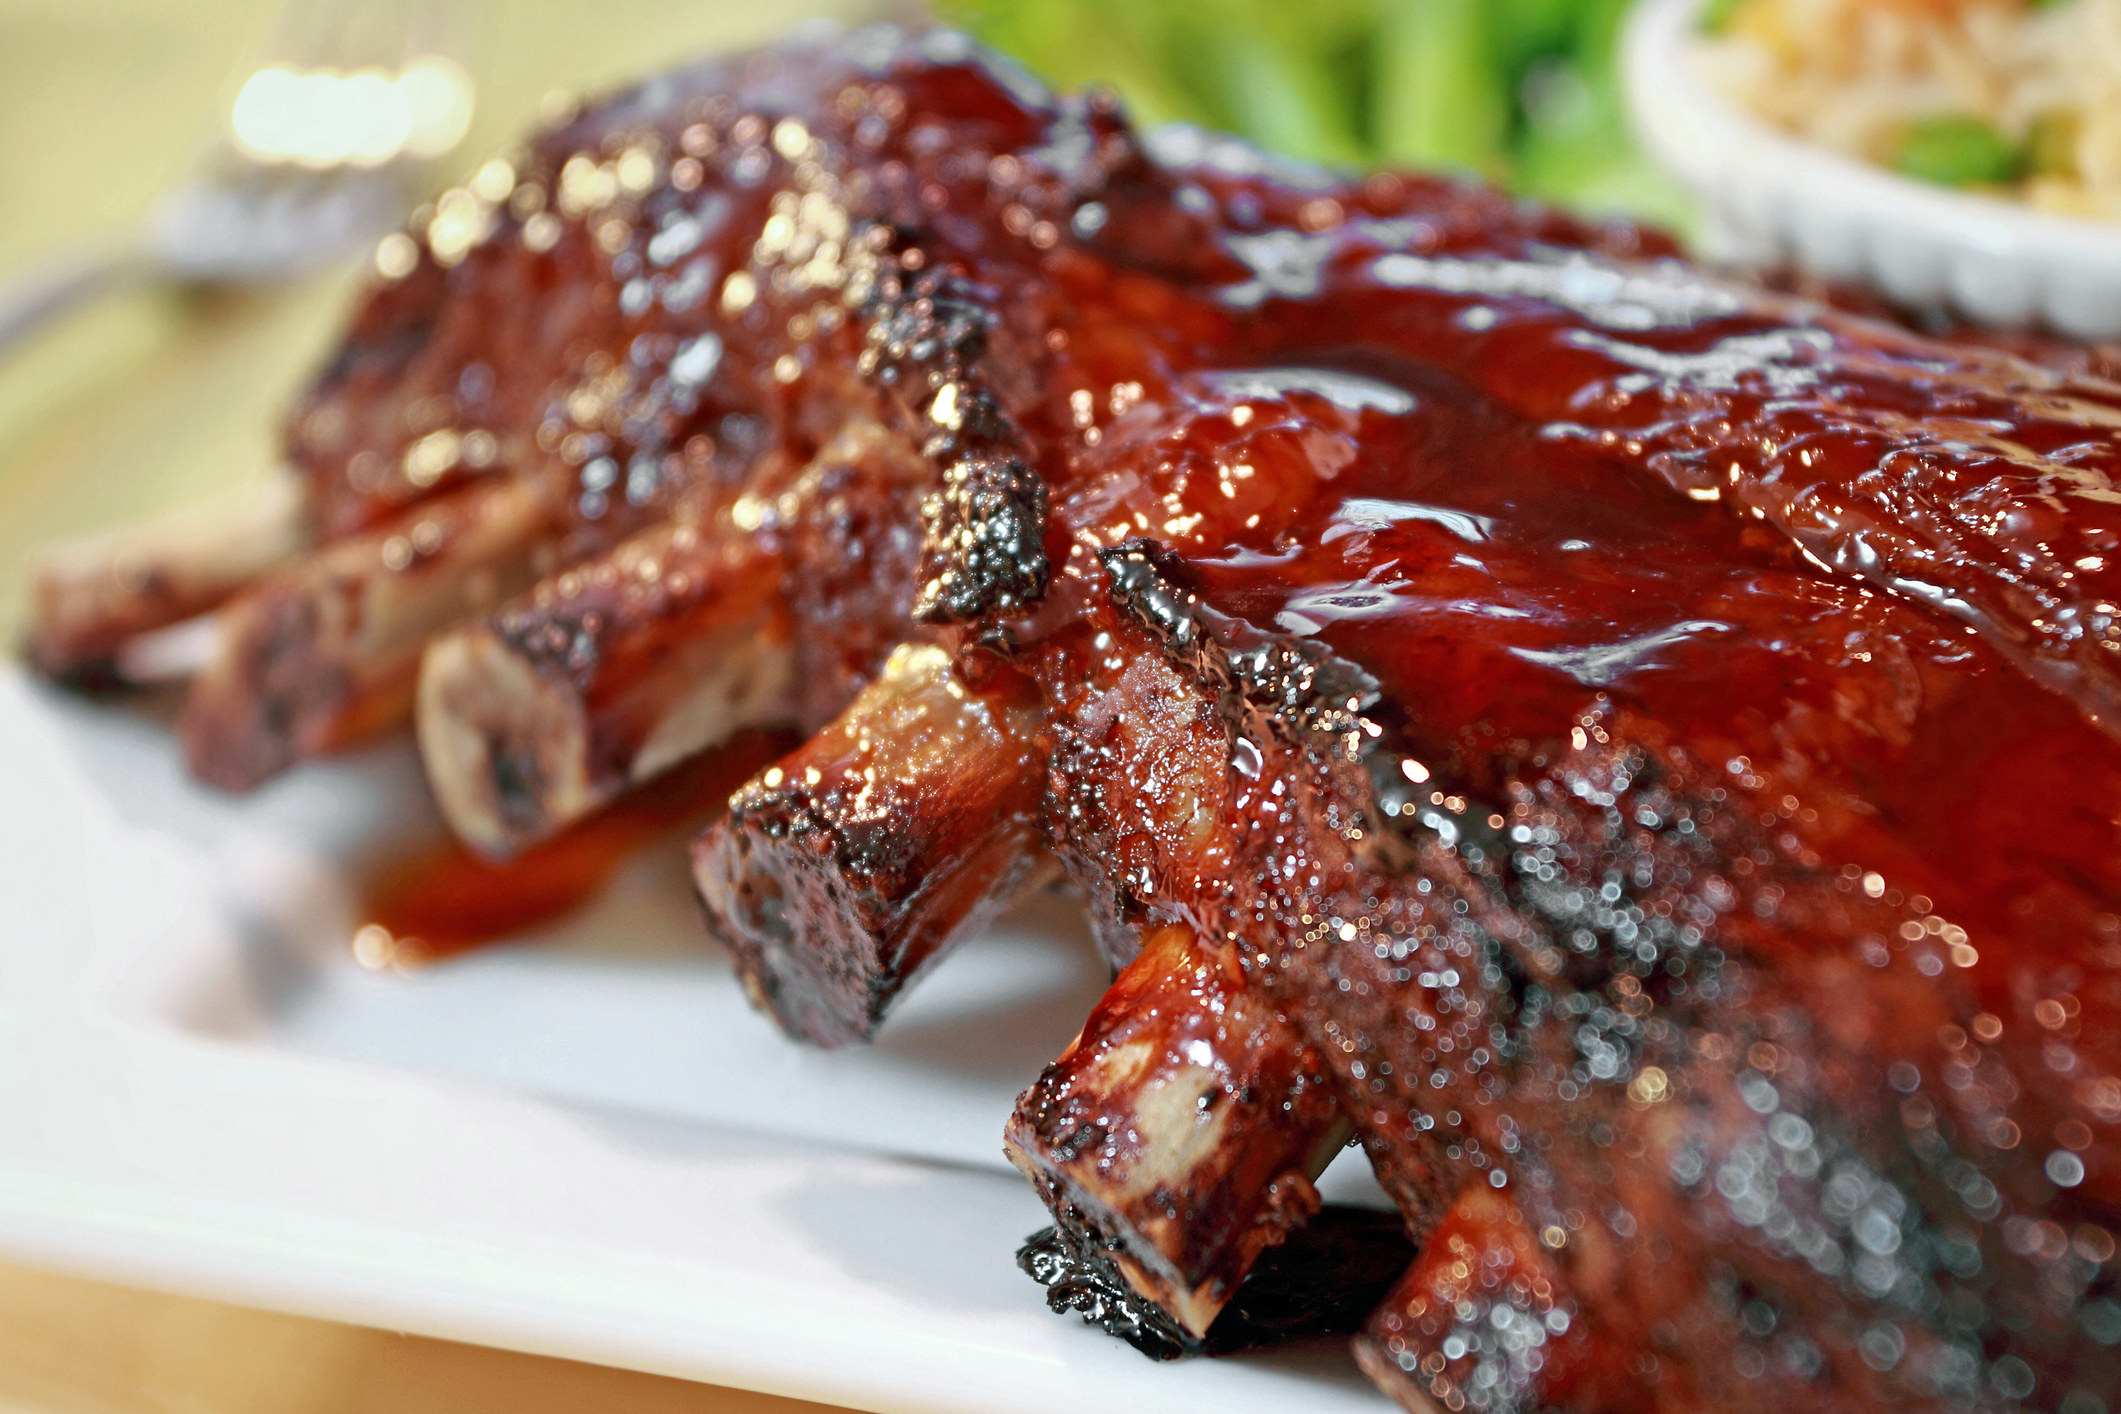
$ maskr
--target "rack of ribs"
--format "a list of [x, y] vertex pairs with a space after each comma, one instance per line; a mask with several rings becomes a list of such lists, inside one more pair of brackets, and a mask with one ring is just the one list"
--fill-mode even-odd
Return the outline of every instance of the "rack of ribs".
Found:
[[[1186, 130], [1140, 137], [1108, 98], [1057, 96], [953, 35], [874, 29], [683, 70], [590, 107], [415, 216], [413, 270], [379, 284], [290, 426], [290, 477], [239, 539], [166, 528], [56, 558], [42, 577], [31, 658], [60, 677], [118, 676], [140, 635], [214, 608], [220, 636], [192, 685], [184, 739], [201, 776], [234, 787], [412, 715], [443, 812], [469, 842], [500, 855], [545, 837], [743, 727], [797, 727], [808, 740], [741, 789], [692, 850], [703, 913], [763, 1010], [814, 1044], [858, 1042], [955, 942], [1056, 870], [1078, 888], [1117, 980], [1074, 1044], [1024, 1092], [1005, 1142], [1056, 1218], [1023, 1258], [1054, 1300], [1158, 1353], [1232, 1348], [1255, 1329], [1350, 1328], [1363, 1369], [1410, 1410], [2108, 1410], [2121, 1384], [2121, 494], [2121, 391], [2110, 355], [1943, 339], [1685, 265], [1665, 239], [1433, 178], [1321, 173]], [[1393, 1232], [1321, 1208], [1312, 1180], [1352, 1135], [1398, 1209]]]

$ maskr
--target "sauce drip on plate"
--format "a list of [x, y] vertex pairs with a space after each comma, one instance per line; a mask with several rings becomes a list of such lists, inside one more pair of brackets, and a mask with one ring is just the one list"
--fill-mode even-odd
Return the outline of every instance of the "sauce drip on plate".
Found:
[[353, 945], [357, 960], [370, 969], [405, 969], [444, 960], [563, 918], [593, 899], [627, 861], [658, 840], [681, 832], [689, 836], [724, 810], [729, 796], [746, 778], [787, 751], [793, 740], [785, 734], [746, 731], [550, 839], [503, 861], [489, 861], [454, 840], [390, 861], [377, 870], [367, 885]]

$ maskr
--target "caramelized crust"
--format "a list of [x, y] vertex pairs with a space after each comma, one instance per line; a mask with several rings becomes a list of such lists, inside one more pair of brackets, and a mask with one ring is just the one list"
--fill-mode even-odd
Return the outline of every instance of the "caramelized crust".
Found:
[[[852, 524], [850, 545], [919, 555], [918, 612], [938, 624], [1023, 606], [1044, 585], [1043, 488], [1008, 403], [1037, 393], [1043, 324], [1024, 343], [1001, 309], [1035, 273], [1047, 224], [990, 247], [987, 230], [948, 215], [1000, 195], [1036, 222], [1107, 184], [1134, 149], [1099, 145], [1117, 119], [1094, 104], [1071, 104], [1066, 119], [1089, 143], [1065, 162], [1043, 159], [1057, 116], [990, 101], [996, 78], [976, 56], [931, 57], [921, 41], [887, 36], [879, 48], [807, 43], [689, 71], [613, 99], [500, 159], [414, 217], [411, 273], [373, 288], [346, 343], [291, 423], [292, 460], [309, 487], [309, 512], [322, 538], [384, 534], [432, 500], [492, 481], [532, 484], [551, 497], [556, 520], [541, 552], [551, 571], [591, 559], [672, 518], [705, 526], [783, 468], [804, 466], [850, 418], [878, 420], [919, 449], [930, 496], [893, 509], [889, 525]], [[252, 781], [339, 733], [280, 726], [287, 702], [328, 702], [346, 695], [333, 654], [294, 645], [265, 657], [250, 651], [220, 663], [198, 716], [213, 723], [206, 767], [225, 783]], [[336, 612], [286, 580], [273, 592], [275, 633], [293, 633]], [[878, 635], [834, 700], [810, 704], [795, 719], [815, 724], [837, 709], [909, 624]], [[1015, 380], [1010, 398], [993, 390], [981, 361], [994, 348]], [[657, 768], [696, 743], [683, 731], [647, 756]], [[827, 491], [805, 514], [823, 532], [838, 513]]]
[[1133, 1288], [1093, 1233], [1083, 1229], [1047, 1228], [1033, 1235], [1018, 1252], [1018, 1266], [1047, 1289], [1048, 1307], [1057, 1313], [1074, 1313], [1157, 1360], [1192, 1354], [1230, 1354], [1355, 1333], [1402, 1276], [1414, 1253], [1394, 1214], [1367, 1208], [1328, 1204], [1281, 1243], [1264, 1249], [1250, 1274], [1202, 1338], [1192, 1337]]
[[[1979, 1011], [1977, 951], [1920, 921], [1874, 876], [1828, 870], [1793, 853], [1814, 822], [1733, 808], [1728, 774], [1705, 778], [1667, 728], [1611, 710], [1581, 719], [1579, 745], [1519, 772], [1497, 801], [1392, 789], [1399, 761], [1448, 761], [1390, 729], [1390, 708], [1352, 667], [1218, 620], [1183, 591], [1118, 577], [1171, 654], [1218, 686], [1242, 762], [1210, 813], [1232, 823], [1230, 880], [1201, 889], [1194, 845], [1159, 831], [1145, 881], [1115, 885], [1230, 925], [1261, 980], [1332, 1062], [1387, 1184], [1421, 1226], [1464, 1181], [1502, 1183], [1558, 1241], [1553, 1260], [1602, 1359], [1657, 1371], [1668, 1407], [1769, 1408], [1795, 1380], [1824, 1408], [1932, 1399], [1968, 1358], [1966, 1274], [1986, 1271], [2016, 1290], [2059, 1290], [2099, 1320], [2100, 1263], [2023, 1250], [2024, 1209], [2068, 1212], [2044, 1166], [2015, 1158], [2020, 1134], [2039, 1124], [2098, 1153], [2099, 1133], [1997, 1068], [1977, 1082], [1957, 1050], [1975, 1025], [2000, 1039], [1997, 1017]], [[2097, 1380], [2110, 1354], [2072, 1319], [2033, 1329], [2064, 1377]], [[1877, 1289], [1915, 1279], [1945, 1293], [1935, 1316], [1878, 1301]], [[1115, 784], [1125, 764], [1086, 752], [1077, 757]], [[1107, 628], [1107, 663], [1132, 657], [1125, 634]], [[1743, 1336], [1760, 1311], [1773, 1312], [1772, 1340]], [[2097, 1203], [2085, 1169], [2060, 1171]]]

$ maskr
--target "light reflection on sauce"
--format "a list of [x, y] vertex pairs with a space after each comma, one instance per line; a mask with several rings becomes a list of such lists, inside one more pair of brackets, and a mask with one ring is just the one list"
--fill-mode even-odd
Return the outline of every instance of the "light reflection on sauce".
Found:
[[695, 831], [724, 810], [731, 791], [795, 744], [787, 734], [746, 731], [550, 839], [502, 862], [486, 860], [455, 840], [383, 864], [368, 880], [352, 945], [355, 960], [368, 970], [406, 970], [468, 952], [564, 917], [594, 898], [625, 863], [655, 839], [682, 830]]

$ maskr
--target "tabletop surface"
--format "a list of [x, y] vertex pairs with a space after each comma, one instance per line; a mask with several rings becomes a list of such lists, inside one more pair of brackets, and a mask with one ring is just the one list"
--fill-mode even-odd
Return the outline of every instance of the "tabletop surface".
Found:
[[825, 1406], [558, 1360], [377, 1331], [118, 1287], [10, 1266], [0, 1266], [0, 1414], [584, 1414], [834, 1414]]
[[[164, 289], [113, 297], [53, 329], [0, 365], [0, 641], [12, 642], [20, 629], [27, 555], [38, 544], [207, 499], [257, 478], [271, 467], [278, 414], [336, 336], [354, 277], [343, 273], [281, 290], [203, 295]], [[604, 1414], [791, 1414], [823, 1407], [594, 1367], [253, 1311], [0, 1265], [0, 1414], [178, 1411], [194, 1414], [418, 1414], [597, 1410]], [[254, 61], [272, 26], [271, 0], [0, 0], [0, 280], [134, 222], [206, 145], [244, 67]], [[544, 97], [557, 89], [592, 90], [712, 47], [760, 39], [807, 15], [854, 13], [861, 4], [747, 0], [492, 0], [468, 10], [479, 108], [467, 146], [439, 175], [446, 180], [532, 123]]]

